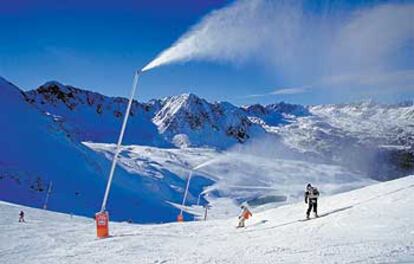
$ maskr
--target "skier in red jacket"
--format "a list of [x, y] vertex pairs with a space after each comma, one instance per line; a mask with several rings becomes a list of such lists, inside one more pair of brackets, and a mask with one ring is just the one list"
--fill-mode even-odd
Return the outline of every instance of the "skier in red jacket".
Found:
[[241, 208], [241, 212], [239, 216], [239, 221], [238, 228], [245, 227], [245, 222], [250, 216], [251, 218], [252, 214], [248, 208], [244, 205], [242, 205]]

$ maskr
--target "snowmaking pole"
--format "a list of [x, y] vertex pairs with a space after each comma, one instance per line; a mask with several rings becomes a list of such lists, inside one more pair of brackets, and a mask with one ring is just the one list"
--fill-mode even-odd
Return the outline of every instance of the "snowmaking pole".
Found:
[[185, 205], [186, 199], [188, 194], [190, 183], [192, 176], [193, 172], [193, 168], [190, 172], [188, 177], [185, 191], [182, 203], [179, 215], [177, 216], [177, 220], [178, 222], [182, 222], [183, 220], [183, 209]]
[[46, 210], [48, 206], [48, 203], [50, 195], [52, 191], [52, 181], [50, 181], [48, 188], [48, 189], [44, 203], [43, 208], [44, 209]]
[[109, 236], [109, 230], [108, 226], [109, 218], [108, 212], [106, 210], [106, 206], [110, 190], [111, 185], [116, 167], [119, 154], [121, 150], [121, 146], [128, 119], [133, 101], [137, 87], [139, 77], [141, 73], [141, 70], [134, 72], [132, 87], [127, 107], [124, 117], [116, 148], [114, 156], [112, 162], [104, 196], [102, 203], [101, 210], [95, 216], [97, 227], [97, 234], [98, 238], [104, 238]]

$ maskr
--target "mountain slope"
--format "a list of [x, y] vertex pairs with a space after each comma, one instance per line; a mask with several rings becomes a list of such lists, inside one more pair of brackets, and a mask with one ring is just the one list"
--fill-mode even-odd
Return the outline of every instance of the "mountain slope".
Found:
[[361, 171], [373, 178], [379, 180], [392, 179], [413, 173], [414, 169], [414, 108], [413, 104], [403, 105], [382, 105], [369, 102], [339, 105], [324, 105], [308, 107], [311, 115], [297, 118], [293, 123], [279, 127], [266, 126], [267, 132], [279, 136], [286, 146], [308, 156], [317, 157], [325, 161]]
[[[304, 116], [309, 115], [308, 110], [302, 106], [282, 103], [265, 106], [256, 105], [248, 107], [238, 107], [226, 102], [217, 102], [211, 103], [190, 93], [165, 98], [161, 100], [153, 100], [147, 103], [139, 103], [134, 101], [132, 108], [124, 143], [166, 147], [174, 145], [178, 147], [211, 147], [223, 149], [238, 143], [243, 143], [254, 137], [263, 136], [264, 130], [261, 125], [251, 120], [252, 117], [260, 118], [269, 124], [275, 126], [290, 123], [298, 116]], [[43, 111], [54, 116], [56, 121], [60, 123], [73, 137], [81, 141], [102, 142], [106, 143], [115, 142], [126, 106], [127, 98], [114, 98], [55, 82], [48, 82], [36, 89], [24, 93], [26, 101]]]
[[[193, 94], [183, 94], [145, 103], [134, 102], [131, 117], [127, 128], [125, 144], [137, 144], [158, 147], [206, 147], [224, 150], [239, 144], [262, 138], [275, 138], [268, 143], [273, 149], [283, 145], [287, 151], [294, 152], [303, 159], [344, 166], [354, 170], [358, 170], [378, 180], [394, 179], [414, 172], [414, 105], [410, 103], [395, 105], [383, 105], [369, 102], [333, 105], [305, 106], [281, 103], [262, 106], [258, 104], [240, 107], [224, 102], [211, 103]], [[113, 98], [54, 82], [49, 82], [34, 90], [25, 93], [25, 100], [53, 117], [73, 137], [79, 141], [85, 141], [111, 143], [116, 141], [123, 113], [127, 102], [126, 98]]]
[[[343, 167], [284, 158], [278, 158], [249, 154], [247, 150], [221, 152], [211, 149], [194, 148], [178, 149], [159, 148], [135, 145], [123, 147], [119, 160], [119, 165], [132, 174], [148, 178], [159, 179], [170, 184], [171, 188], [180, 188], [175, 183], [171, 175], [176, 175], [186, 181], [190, 170], [192, 170], [192, 178], [186, 205], [195, 205], [199, 196], [203, 205], [207, 203], [211, 206], [210, 215], [216, 218], [227, 217], [229, 212], [237, 211], [240, 203], [247, 201], [249, 204], [259, 206], [265, 201], [268, 208], [303, 200], [303, 189], [306, 182], [311, 182], [319, 187], [324, 195], [328, 195], [362, 187], [375, 183], [372, 179], [365, 177], [357, 172], [352, 172]], [[113, 156], [114, 145], [98, 143], [85, 143], [85, 145], [109, 158]], [[220, 202], [227, 202], [226, 210], [222, 210]]]
[[154, 117], [154, 123], [158, 126], [160, 133], [164, 135], [177, 146], [212, 146], [221, 148], [225, 148], [238, 143], [242, 143], [246, 141], [251, 137], [263, 135], [264, 131], [261, 127], [251, 122], [245, 112], [229, 103], [217, 103], [211, 104], [204, 100], [192, 94], [185, 94], [166, 98], [162, 103], [163, 107]]
[[[95, 226], [92, 220], [28, 208], [4, 203], [0, 203], [0, 242], [4, 245], [0, 252], [0, 260], [5, 263], [42, 263], [47, 262], [70, 263], [127, 263], [131, 262], [148, 263], [299, 263], [306, 259], [318, 263], [412, 263], [414, 259], [414, 239], [412, 205], [414, 201], [414, 175], [396, 180], [374, 185], [347, 193], [320, 198], [320, 218], [302, 222], [306, 204], [301, 203], [289, 205], [259, 213], [254, 212], [245, 229], [235, 229], [236, 215], [232, 219], [190, 223], [155, 225], [134, 225], [123, 223], [111, 223], [110, 228], [113, 237], [99, 241], [95, 237]], [[17, 223], [19, 209], [26, 212], [26, 224]]]
[[[100, 94], [68, 86], [63, 85], [57, 82], [48, 82], [36, 89], [25, 93], [26, 101], [45, 112], [52, 114], [59, 123], [75, 138], [79, 141], [110, 142], [116, 142], [119, 132], [128, 100], [125, 98], [104, 96]], [[132, 104], [128, 127], [125, 134], [124, 143], [146, 144], [160, 146], [169, 146], [158, 133], [157, 128], [151, 121], [151, 119], [159, 109], [159, 102], [155, 100], [145, 104], [142, 104], [135, 101]]]
[[[0, 144], [3, 148], [0, 152], [0, 199], [42, 208], [49, 183], [53, 182], [53, 190], [48, 207], [52, 210], [90, 216], [100, 209], [100, 205], [105, 188], [110, 162], [75, 140], [50, 117], [44, 114], [24, 101], [22, 92], [18, 88], [4, 80], [0, 78], [0, 119], [1, 131]], [[174, 220], [177, 210], [165, 201], [180, 202], [181, 192], [173, 189], [163, 181], [132, 175], [118, 167], [111, 191], [108, 207], [113, 214], [111, 218], [120, 220], [131, 219], [137, 222], [161, 222]], [[186, 182], [178, 178], [175, 184], [179, 186], [184, 186]]]

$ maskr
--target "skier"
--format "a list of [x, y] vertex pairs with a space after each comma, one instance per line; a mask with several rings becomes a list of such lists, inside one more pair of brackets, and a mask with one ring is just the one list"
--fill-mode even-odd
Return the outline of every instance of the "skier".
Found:
[[19, 222], [25, 222], [24, 217], [24, 212], [22, 211], [20, 211], [19, 216]]
[[237, 227], [238, 228], [246, 227], [245, 226], [245, 222], [252, 214], [249, 209], [245, 205], [241, 205], [241, 211], [238, 218], [239, 218], [239, 223]]
[[317, 188], [312, 186], [311, 184], [308, 184], [306, 188], [305, 195], [305, 203], [309, 204], [308, 205], [308, 208], [306, 214], [306, 218], [309, 219], [310, 219], [310, 213], [312, 208], [316, 218], [319, 217], [317, 211], [317, 200], [319, 196], [319, 192]]

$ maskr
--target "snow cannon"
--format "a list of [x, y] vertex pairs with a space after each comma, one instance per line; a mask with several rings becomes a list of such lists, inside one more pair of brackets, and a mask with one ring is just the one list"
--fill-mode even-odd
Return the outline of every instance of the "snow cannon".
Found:
[[125, 112], [123, 121], [119, 136], [117, 143], [116, 150], [112, 161], [108, 179], [100, 212], [96, 213], [95, 217], [96, 219], [97, 230], [97, 234], [98, 238], [104, 238], [109, 236], [109, 229], [108, 225], [109, 221], [109, 216], [106, 210], [106, 206], [109, 194], [112, 181], [117, 163], [118, 157], [121, 151], [121, 146], [128, 119], [135, 94], [138, 84], [138, 80], [143, 70], [138, 70], [134, 72], [132, 87], [127, 107]]
[[96, 213], [95, 217], [97, 230], [97, 237], [100, 238], [107, 238], [109, 235], [109, 216], [107, 211], [103, 211], [103, 212]]

